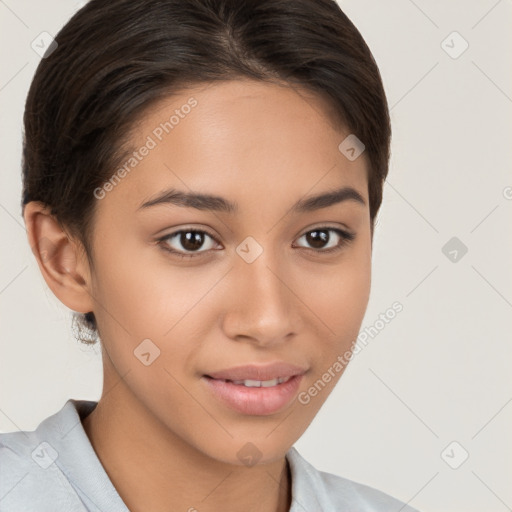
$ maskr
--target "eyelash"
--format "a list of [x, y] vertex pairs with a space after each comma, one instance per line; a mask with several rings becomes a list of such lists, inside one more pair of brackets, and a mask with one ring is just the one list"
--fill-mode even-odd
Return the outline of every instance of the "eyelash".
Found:
[[[328, 226], [320, 226], [303, 233], [299, 238], [316, 231], [330, 231], [334, 232], [340, 236], [341, 240], [336, 246], [329, 249], [310, 249], [302, 247], [301, 248], [321, 254], [331, 254], [339, 251], [352, 241], [355, 239], [355, 234], [336, 228]], [[182, 229], [157, 239], [163, 249], [164, 250], [182, 259], [190, 259], [204, 255], [207, 251], [203, 251], [192, 253], [183, 253], [170, 248], [164, 243], [182, 233], [200, 233], [205, 234], [212, 238], [217, 243], [219, 243], [217, 239], [207, 231], [194, 229], [190, 228], [191, 229]]]

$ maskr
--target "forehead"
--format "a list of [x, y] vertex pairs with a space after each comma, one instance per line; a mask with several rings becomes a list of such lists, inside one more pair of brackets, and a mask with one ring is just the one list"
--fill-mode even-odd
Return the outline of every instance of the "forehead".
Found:
[[345, 185], [357, 188], [361, 195], [367, 199], [366, 154], [351, 162], [337, 148], [350, 133], [333, 123], [332, 107], [322, 98], [299, 88], [246, 80], [238, 80], [199, 85], [163, 99], [144, 112], [136, 124], [130, 138], [131, 148], [136, 154], [121, 163], [128, 171], [109, 196], [122, 201], [125, 208], [136, 209], [144, 199], [171, 186], [182, 189], [202, 190], [215, 195], [236, 198], [237, 203], [251, 202], [291, 196], [295, 199], [305, 195]]

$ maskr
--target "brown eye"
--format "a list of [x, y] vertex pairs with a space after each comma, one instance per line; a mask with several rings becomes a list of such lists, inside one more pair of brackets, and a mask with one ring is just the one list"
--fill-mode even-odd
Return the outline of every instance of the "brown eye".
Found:
[[305, 235], [307, 243], [311, 245], [314, 249], [320, 249], [324, 248], [324, 244], [326, 244], [329, 240], [331, 238], [327, 230], [317, 230], [309, 232]]
[[[345, 231], [337, 228], [325, 227], [320, 227], [309, 231], [300, 237], [305, 239], [307, 244], [311, 247], [305, 247], [320, 253], [329, 253], [340, 249], [355, 238], [354, 234]], [[330, 234], [334, 232], [334, 236]]]
[[[189, 229], [182, 229], [159, 239], [164, 249], [181, 257], [193, 257], [208, 251], [216, 244], [206, 243], [210, 238], [214, 243], [216, 241], [213, 236], [204, 231]], [[206, 249], [199, 250], [205, 246], [206, 244]]]
[[181, 232], [178, 239], [180, 244], [184, 248], [188, 251], [195, 251], [201, 248], [204, 243], [204, 234], [199, 232], [192, 232]]

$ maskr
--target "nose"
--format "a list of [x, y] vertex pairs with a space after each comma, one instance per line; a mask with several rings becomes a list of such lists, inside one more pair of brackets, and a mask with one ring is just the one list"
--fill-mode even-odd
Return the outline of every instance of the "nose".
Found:
[[260, 346], [278, 345], [284, 343], [300, 330], [302, 321], [299, 310], [301, 302], [293, 292], [297, 285], [288, 266], [276, 264], [276, 258], [272, 258], [269, 251], [264, 251], [254, 262], [248, 263], [242, 259], [237, 260], [229, 275], [229, 295], [222, 318], [223, 329], [226, 335], [236, 341], [247, 341]]

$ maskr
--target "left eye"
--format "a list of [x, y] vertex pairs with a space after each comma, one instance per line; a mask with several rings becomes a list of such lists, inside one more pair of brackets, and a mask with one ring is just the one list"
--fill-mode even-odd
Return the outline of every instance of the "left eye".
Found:
[[[184, 229], [170, 234], [163, 237], [158, 240], [162, 245], [163, 249], [182, 258], [193, 258], [213, 248], [215, 243], [219, 243], [213, 236], [202, 230]], [[355, 238], [355, 235], [346, 231], [337, 228], [327, 227], [320, 227], [309, 231], [302, 235], [298, 240], [305, 238], [308, 244], [314, 247], [303, 247], [318, 253], [331, 253], [340, 250], [347, 244]], [[205, 243], [205, 236], [214, 242], [210, 247], [203, 250], [199, 250]], [[334, 241], [339, 238], [337, 243], [331, 244], [332, 237], [329, 233], [335, 233]], [[182, 246], [177, 248], [172, 246], [173, 241]], [[330, 242], [331, 246], [325, 247]]]
[[[354, 239], [355, 235], [346, 231], [337, 228], [325, 227], [321, 227], [309, 231], [300, 237], [299, 239], [305, 237], [308, 243], [313, 245], [313, 250], [320, 253], [330, 253], [342, 249], [344, 245], [345, 245]], [[331, 242], [331, 237], [328, 232], [335, 233], [340, 240], [329, 247], [324, 247], [324, 244]], [[321, 248], [317, 247], [321, 245]]]

